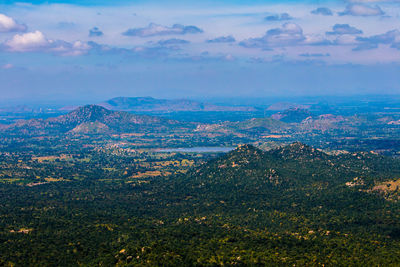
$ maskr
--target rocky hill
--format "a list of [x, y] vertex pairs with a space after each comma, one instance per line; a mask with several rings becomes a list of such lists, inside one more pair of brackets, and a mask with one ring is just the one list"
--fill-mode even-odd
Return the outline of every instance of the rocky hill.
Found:
[[112, 111], [97, 105], [87, 105], [76, 109], [67, 114], [52, 118], [46, 119], [41, 119], [21, 120], [14, 124], [8, 126], [2, 131], [11, 134], [40, 135], [52, 134], [79, 133], [91, 134], [110, 133], [139, 132], [148, 131], [152, 132], [169, 129], [176, 127], [192, 127], [188, 124], [183, 124], [176, 121], [165, 119], [158, 117], [143, 115], [136, 115], [125, 112], [116, 111]]
[[318, 189], [322, 186], [329, 191], [342, 190], [345, 185], [357, 178], [363, 180], [364, 189], [378, 182], [394, 178], [393, 173], [400, 175], [400, 161], [370, 153], [362, 153], [331, 155], [299, 142], [265, 152], [250, 145], [243, 145], [221, 157], [204, 165], [190, 173], [182, 181], [181, 189], [186, 187], [191, 192], [194, 188], [198, 188], [205, 194], [233, 195], [237, 194], [258, 193], [263, 194], [271, 191], [280, 191], [284, 189], [294, 188], [300, 192], [306, 189], [318, 194], [322, 191]]
[[282, 121], [282, 122], [291, 123], [299, 123], [303, 121], [305, 119], [313, 116], [309, 110], [301, 108], [291, 108], [286, 110], [285, 110], [272, 115], [271, 118]]

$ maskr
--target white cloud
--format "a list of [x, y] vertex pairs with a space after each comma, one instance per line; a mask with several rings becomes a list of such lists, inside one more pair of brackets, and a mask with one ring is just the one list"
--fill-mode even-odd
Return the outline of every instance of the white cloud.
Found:
[[303, 30], [298, 24], [292, 23], [284, 23], [281, 28], [277, 28], [268, 30], [264, 36], [259, 38], [251, 38], [244, 40], [240, 43], [241, 46], [249, 48], [259, 48], [270, 49], [274, 47], [294, 46], [311, 45], [331, 45], [331, 42], [322, 35], [318, 34], [309, 34], [307, 35], [303, 34]]
[[275, 29], [268, 31], [265, 37], [266, 40], [269, 44], [274, 45], [280, 45], [296, 43], [300, 41], [304, 40], [303, 32], [302, 28], [298, 25], [294, 23], [286, 23], [279, 29]]
[[328, 8], [324, 7], [320, 7], [316, 9], [311, 11], [312, 14], [317, 15], [332, 16], [333, 14], [332, 10]]
[[357, 41], [357, 37], [352, 35], [340, 35], [335, 39], [334, 43], [338, 45], [354, 45], [360, 43]]
[[335, 24], [333, 27], [333, 31], [329, 32], [326, 32], [326, 34], [331, 35], [337, 35], [352, 34], [362, 34], [363, 32], [363, 31], [347, 24]]
[[17, 34], [11, 39], [5, 42], [3, 46], [6, 51], [13, 52], [49, 52], [67, 56], [71, 56], [85, 54], [90, 50], [91, 46], [86, 43], [80, 41], [76, 41], [72, 43], [67, 42], [59, 40], [55, 40], [57, 41], [47, 39], [42, 32], [38, 31], [21, 34]]
[[26, 31], [27, 28], [26, 25], [22, 24], [18, 24], [14, 19], [3, 14], [0, 14], [0, 32], [22, 32]]
[[232, 54], [228, 54], [223, 57], [226, 61], [234, 61], [236, 59]]
[[62, 41], [51, 41], [51, 46], [48, 50], [49, 52], [53, 52], [58, 53], [64, 56], [76, 56], [86, 54], [92, 47], [85, 42], [80, 41], [76, 41], [72, 43], [70, 43]]
[[207, 40], [206, 42], [209, 43], [231, 43], [236, 42], [236, 39], [231, 35], [227, 36], [222, 36], [212, 39]]
[[195, 26], [187, 26], [179, 24], [175, 24], [171, 27], [160, 25], [154, 23], [150, 23], [147, 27], [141, 28], [133, 28], [129, 29], [123, 33], [123, 35], [128, 36], [151, 37], [151, 36], [174, 35], [194, 34], [203, 32], [204, 31]]
[[50, 46], [51, 41], [48, 41], [40, 31], [34, 31], [36, 32], [31, 32], [23, 34], [18, 34], [16, 35], [10, 40], [5, 43], [7, 50], [15, 52], [22, 52], [33, 51], [44, 48]]
[[389, 45], [393, 48], [399, 49], [400, 41], [400, 31], [396, 29], [387, 32], [383, 34], [376, 35], [368, 37], [358, 37], [356, 40], [360, 42], [360, 45], [359, 50], [363, 50], [377, 48], [379, 44]]
[[301, 42], [305, 39], [302, 28], [298, 25], [294, 23], [284, 23], [281, 28], [275, 28], [267, 31], [263, 37], [259, 38], [250, 38], [245, 40], [240, 43], [241, 46], [246, 47], [258, 47], [265, 48], [279, 46], [287, 46], [299, 44]]
[[[27, 10], [16, 7], [10, 14], [16, 21], [26, 23], [33, 33], [38, 28], [45, 36], [36, 42], [36, 47], [30, 42], [20, 43], [11, 36], [18, 34], [22, 37], [24, 33], [4, 34], [0, 46], [0, 50], [14, 52], [37, 52], [64, 55], [98, 54], [131, 53], [135, 55], [180, 57], [182, 55], [196, 55], [205, 50], [221, 57], [228, 54], [240, 59], [254, 57], [261, 55], [268, 57], [278, 51], [292, 58], [302, 53], [329, 53], [333, 56], [326, 61], [333, 61], [339, 55], [351, 62], [361, 54], [352, 52], [351, 48], [370, 42], [359, 38], [368, 38], [379, 35], [393, 29], [400, 11], [400, 6], [379, 1], [374, 2], [367, 0], [345, 0], [344, 3], [329, 4], [319, 8], [315, 4], [267, 3], [260, 5], [231, 5], [219, 8], [204, 6], [198, 8], [158, 6], [143, 8], [139, 5], [134, 4], [121, 7], [100, 7], [92, 8], [70, 5], [39, 5], [32, 9]], [[282, 27], [283, 23], [266, 24], [263, 20], [267, 14], [282, 14], [286, 12], [297, 19], [287, 22], [296, 22]], [[96, 26], [107, 34], [101, 37], [101, 45], [90, 42], [96, 39], [88, 37], [88, 30]], [[385, 49], [399, 56], [398, 51], [390, 50], [391, 45], [398, 47], [399, 42], [387, 43], [380, 41], [377, 51]], [[176, 42], [180, 49], [172, 51], [158, 46], [168, 44], [172, 46], [171, 42]], [[171, 41], [170, 38], [183, 38], [190, 42], [182, 46], [175, 40]], [[335, 23], [347, 24], [351, 27], [332, 28]], [[384, 10], [390, 18], [384, 19], [373, 14], [382, 14]], [[128, 29], [132, 30], [127, 34], [135, 37], [120, 36], [122, 32]], [[337, 17], [338, 11], [348, 11], [346, 16]], [[343, 35], [358, 35], [358, 39], [351, 37], [336, 37]], [[188, 34], [198, 32], [195, 28], [203, 30], [205, 34]], [[261, 49], [247, 49], [243, 47], [256, 47]], [[289, 26], [297, 25], [291, 31]], [[229, 34], [233, 34], [235, 38], [229, 38]], [[373, 7], [378, 4], [382, 9]], [[359, 33], [362, 29], [366, 35]], [[195, 24], [194, 28], [186, 28]], [[265, 13], [269, 10], [275, 13]], [[367, 47], [375, 47], [378, 45], [371, 45]], [[176, 27], [173, 23], [180, 23]], [[240, 46], [236, 45], [243, 40]], [[327, 31], [333, 33], [326, 35]], [[101, 12], [101, 17], [96, 12]]]
[[344, 11], [339, 13], [339, 15], [343, 15], [362, 16], [380, 16], [385, 14], [379, 6], [375, 5], [376, 6], [371, 6], [363, 4], [349, 4]]
[[376, 35], [369, 37], [360, 37], [357, 39], [363, 42], [366, 42], [380, 44], [387, 44], [396, 43], [400, 42], [400, 31], [396, 29], [387, 32], [383, 34]]
[[303, 42], [303, 44], [308, 45], [330, 45], [331, 43], [330, 41], [326, 39], [323, 35], [319, 34], [308, 34], [310, 35], [305, 35], [305, 39]]
[[270, 15], [264, 18], [264, 20], [269, 21], [279, 21], [292, 20], [293, 18], [287, 13], [284, 13], [280, 14]]

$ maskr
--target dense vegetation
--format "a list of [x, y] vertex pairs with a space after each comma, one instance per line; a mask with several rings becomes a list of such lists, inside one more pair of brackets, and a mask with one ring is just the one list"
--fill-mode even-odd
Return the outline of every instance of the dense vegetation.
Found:
[[285, 147], [265, 152], [248, 145], [240, 146], [234, 151], [193, 168], [187, 173], [155, 177], [144, 183], [126, 183], [103, 181], [94, 173], [81, 180], [63, 181], [28, 187], [4, 183], [0, 185], [0, 265], [36, 266], [49, 266], [172, 265], [228, 265], [235, 264], [258, 265], [315, 265], [336, 266], [363, 265], [395, 265], [400, 263], [400, 207], [395, 197], [388, 201], [377, 191], [371, 189], [377, 184], [400, 177], [400, 161], [369, 153], [329, 155], [300, 143], [295, 143]]

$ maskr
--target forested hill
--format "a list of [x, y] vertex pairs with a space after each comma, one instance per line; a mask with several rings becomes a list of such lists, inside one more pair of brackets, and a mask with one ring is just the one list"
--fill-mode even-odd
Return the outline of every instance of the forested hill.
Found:
[[241, 145], [235, 150], [191, 170], [187, 173], [161, 177], [145, 182], [115, 183], [102, 181], [95, 176], [81, 180], [50, 183], [31, 187], [0, 183], [0, 265], [5, 266], [219, 266], [225, 265], [282, 266], [384, 266], [397, 265], [400, 261], [400, 208], [396, 198], [388, 200], [378, 191], [373, 190], [377, 184], [400, 177], [400, 161], [369, 153], [330, 155], [301, 143], [294, 143], [288, 146], [265, 152], [250, 145]]
[[342, 187], [356, 178], [363, 180], [364, 187], [370, 186], [377, 182], [400, 177], [400, 161], [395, 159], [371, 153], [350, 153], [335, 155], [329, 155], [319, 150], [298, 142], [265, 152], [251, 145], [241, 145], [236, 149], [204, 165], [188, 174], [182, 181], [188, 183], [190, 188], [190, 183], [199, 183], [205, 185], [209, 185], [217, 192], [226, 193], [215, 188], [219, 186], [235, 188], [237, 192], [247, 188], [262, 192], [263, 188], [279, 188], [292, 186], [296, 187], [309, 186], [318, 188], [321, 183], [328, 188]]
[[67, 133], [104, 133], [145, 132], [143, 131], [151, 132], [170, 129], [174, 129], [174, 127], [194, 127], [189, 124], [180, 123], [176, 121], [153, 116], [143, 115], [137, 115], [121, 111], [112, 111], [97, 105], [86, 105], [78, 108], [66, 114], [54, 118], [44, 119], [40, 119], [22, 120], [3, 129], [3, 132], [10, 134], [41, 135], [55, 135]]

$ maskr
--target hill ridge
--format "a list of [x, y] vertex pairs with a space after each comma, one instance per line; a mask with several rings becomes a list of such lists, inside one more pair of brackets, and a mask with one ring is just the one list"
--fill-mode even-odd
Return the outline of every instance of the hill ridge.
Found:
[[50, 118], [45, 120], [41, 119], [33, 119], [24, 121], [20, 121], [7, 127], [5, 131], [12, 134], [35, 135], [57, 134], [74, 133], [109, 133], [145, 131], [152, 131], [161, 129], [166, 130], [173, 129], [177, 127], [194, 127], [189, 124], [154, 116], [133, 114], [122, 111], [112, 111], [98, 105], [87, 105], [79, 107], [68, 113], [57, 117]]
[[123, 97], [119, 96], [105, 101], [99, 104], [99, 105], [112, 110], [126, 111], [147, 112], [167, 112], [190, 111], [252, 111], [256, 110], [252, 107], [238, 106], [225, 106], [212, 104], [189, 99], [159, 99], [151, 97]]

